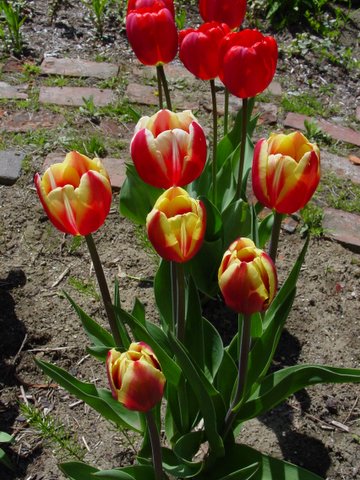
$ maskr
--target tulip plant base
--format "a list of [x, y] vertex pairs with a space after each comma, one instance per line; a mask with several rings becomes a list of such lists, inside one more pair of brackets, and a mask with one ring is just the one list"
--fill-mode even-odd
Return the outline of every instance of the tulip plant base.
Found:
[[[105, 368], [86, 353], [87, 340], [75, 313], [62, 292], [66, 291], [91, 315], [105, 326], [104, 313], [100, 305], [95, 279], [84, 240], [77, 242], [60, 234], [47, 221], [32, 186], [32, 174], [40, 168], [45, 157], [32, 145], [23, 147], [32, 159], [31, 167], [23, 163], [23, 175], [14, 186], [0, 188], [0, 430], [15, 434], [15, 443], [5, 448], [16, 467], [15, 474], [0, 464], [0, 480], [64, 480], [57, 463], [71, 460], [65, 449], [46, 439], [27, 423], [18, 405], [26, 402], [64, 426], [65, 430], [73, 434], [85, 461], [101, 469], [131, 464], [141, 439], [116, 430], [112, 425], [99, 419], [97, 414], [45, 377], [35, 365], [34, 358], [51, 362], [65, 369], [82, 381], [93, 381], [100, 387], [106, 387]], [[360, 256], [335, 243], [322, 239], [311, 241], [299, 281], [294, 307], [281, 340], [272, 369], [303, 363], [324, 364], [355, 368], [360, 367], [359, 309]], [[318, 385], [297, 394], [265, 416], [245, 424], [239, 440], [268, 454], [302, 466], [329, 480], [358, 478], [360, 474], [360, 391], [358, 385]], [[141, 81], [131, 69], [134, 62], [121, 29], [110, 21], [107, 25], [107, 38], [94, 49], [94, 33], [82, 2], [61, 2], [53, 27], [49, 27], [49, 1], [28, 2], [32, 14], [22, 28], [36, 67], [46, 53], [100, 60], [121, 64], [128, 83]], [[156, 268], [154, 258], [145, 247], [140, 231], [118, 216], [118, 197], [114, 196], [113, 211], [101, 231], [94, 235], [109, 279], [120, 279], [122, 307], [130, 310], [136, 296], [144, 303], [148, 318], [157, 321], [151, 280]], [[278, 69], [283, 87], [298, 92], [310, 81], [318, 82], [319, 76], [326, 79], [326, 85], [315, 92], [326, 106], [337, 99], [342, 101], [339, 115], [349, 116], [353, 113], [357, 86], [356, 79], [310, 54], [299, 68], [299, 57], [279, 61]], [[303, 245], [300, 235], [282, 233], [278, 258], [279, 272], [288, 273]], [[235, 319], [218, 301], [205, 307], [208, 318], [221, 330], [224, 340], [230, 337]], [[206, 86], [193, 80], [190, 88], [195, 101]], [[95, 86], [94, 80], [80, 79], [81, 86]], [[68, 80], [48, 78], [49, 85]], [[349, 34], [349, 42], [358, 36], [355, 30]]]

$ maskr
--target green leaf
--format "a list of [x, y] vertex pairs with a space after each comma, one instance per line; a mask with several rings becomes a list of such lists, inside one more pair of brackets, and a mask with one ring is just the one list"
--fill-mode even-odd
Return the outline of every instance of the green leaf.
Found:
[[210, 242], [222, 237], [223, 229], [223, 225], [221, 216], [218, 210], [206, 196], [201, 196], [199, 199], [204, 203], [206, 210], [206, 226], [205, 239]]
[[14, 437], [5, 432], [0, 431], [0, 443], [11, 443], [14, 439]]
[[341, 368], [325, 366], [311, 365], [299, 365], [285, 368], [266, 376], [252, 395], [238, 411], [237, 421], [243, 421], [261, 415], [275, 407], [294, 393], [308, 386], [323, 383], [360, 383], [360, 369]]
[[217, 389], [221, 394], [225, 405], [230, 405], [231, 400], [234, 387], [236, 385], [238, 369], [236, 364], [230, 355], [227, 350], [224, 350], [222, 361], [215, 380], [215, 385]]
[[224, 352], [223, 342], [216, 328], [207, 320], [203, 317], [203, 331], [204, 335], [205, 355], [205, 374], [211, 382], [213, 381], [221, 365]]
[[[171, 283], [170, 262], [163, 260], [161, 260], [160, 264], [155, 276], [154, 283], [154, 292], [157, 306], [160, 314], [160, 318], [162, 326], [165, 331], [173, 328], [173, 321], [172, 302], [170, 290]], [[164, 291], [166, 293], [164, 296]]]
[[105, 480], [155, 480], [155, 475], [153, 466], [148, 465], [135, 465], [133, 466], [120, 468], [109, 470], [102, 470], [95, 473], [93, 475], [94, 478]]
[[[133, 333], [137, 341], [143, 341], [149, 345], [152, 348], [160, 363], [164, 374], [168, 382], [178, 385], [181, 375], [181, 370], [163, 347], [161, 344], [165, 344], [169, 345], [167, 338], [160, 328], [149, 322], [146, 323], [146, 326], [142, 325], [134, 316], [122, 309], [117, 309], [122, 321], [128, 325]], [[160, 343], [159, 338], [162, 342]]]
[[217, 272], [224, 252], [222, 239], [218, 239], [218, 240], [211, 242], [204, 241], [202, 247], [195, 257], [188, 262], [188, 265], [191, 270], [191, 275], [193, 278], [198, 289], [203, 293], [211, 298], [215, 297], [218, 291]]
[[6, 466], [9, 469], [13, 471], [14, 471], [14, 465], [13, 465], [5, 451], [1, 448], [0, 449], [0, 464], [2, 464]]
[[201, 370], [195, 366], [185, 349], [169, 331], [169, 339], [178, 362], [198, 401], [199, 408], [203, 416], [206, 434], [211, 448], [215, 457], [223, 455], [224, 449], [223, 442], [217, 428], [221, 428], [220, 424], [225, 414], [225, 408], [220, 395]]
[[188, 283], [186, 289], [186, 326], [185, 339], [184, 343], [191, 357], [200, 369], [204, 370], [205, 364], [205, 355], [204, 332], [201, 304], [196, 286], [191, 276], [189, 276]]
[[258, 232], [259, 240], [259, 248], [263, 249], [265, 245], [269, 239], [271, 235], [273, 223], [274, 221], [274, 215], [275, 214], [271, 213], [265, 217], [261, 222], [259, 226]]
[[233, 202], [224, 210], [222, 214], [223, 224], [225, 225], [224, 234], [224, 251], [229, 247], [231, 243], [239, 237], [246, 237], [250, 235], [251, 229], [251, 218], [249, 204], [240, 199]]
[[69, 295], [65, 291], [64, 294], [70, 303], [73, 307], [80, 319], [84, 329], [91, 342], [96, 346], [102, 347], [106, 347], [110, 348], [115, 347], [114, 340], [110, 332], [101, 326], [81, 309]]
[[167, 448], [162, 448], [163, 467], [165, 471], [173, 477], [178, 478], [190, 478], [195, 476], [201, 471], [202, 467], [202, 462], [183, 462], [178, 458], [173, 451]]
[[135, 301], [131, 314], [142, 324], [145, 325], [145, 308], [144, 306], [138, 298], [136, 298]]
[[147, 215], [152, 209], [157, 199], [163, 192], [163, 190], [156, 188], [145, 183], [139, 176], [133, 164], [128, 164], [126, 167], [126, 173], [127, 177], [121, 189], [120, 196], [120, 213], [137, 224], [145, 225]]
[[105, 362], [106, 360], [109, 349], [109, 347], [91, 346], [86, 348], [86, 351], [101, 362]]
[[92, 475], [98, 471], [98, 469], [84, 463], [80, 462], [68, 462], [59, 465], [60, 470], [71, 480], [88, 480], [94, 476]]
[[[116, 324], [124, 349], [128, 349], [131, 343], [131, 340], [129, 335], [125, 327], [125, 326], [121, 320], [118, 316], [116, 310], [115, 311]], [[115, 309], [121, 307], [120, 294], [120, 290], [118, 278], [115, 278], [114, 295], [114, 303]]]
[[69, 392], [86, 403], [108, 420], [113, 421], [116, 425], [137, 431], [142, 432], [140, 413], [126, 409], [124, 406], [113, 398], [109, 390], [101, 389], [97, 389], [93, 384], [84, 382], [78, 380], [67, 372], [59, 367], [35, 358], [35, 360], [38, 366], [50, 377]]

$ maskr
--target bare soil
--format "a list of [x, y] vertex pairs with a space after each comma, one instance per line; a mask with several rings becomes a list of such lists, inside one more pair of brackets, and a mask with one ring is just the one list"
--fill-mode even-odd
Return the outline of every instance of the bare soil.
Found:
[[[13, 187], [0, 186], [0, 430], [15, 434], [15, 443], [8, 451], [16, 466], [16, 473], [11, 473], [0, 465], [0, 479], [5, 480], [52, 480], [64, 478], [57, 467], [58, 461], [70, 459], [66, 452], [49, 443], [27, 424], [20, 410], [20, 404], [28, 402], [62, 423], [74, 435], [84, 455], [84, 460], [101, 468], [120, 466], [133, 461], [134, 453], [141, 439], [134, 437], [129, 442], [124, 432], [119, 431], [62, 389], [45, 378], [33, 362], [35, 357], [50, 361], [66, 369], [81, 379], [105, 386], [105, 368], [86, 353], [87, 340], [75, 313], [61, 292], [66, 291], [91, 315], [105, 325], [105, 316], [96, 294], [96, 281], [85, 243], [74, 245], [73, 239], [56, 232], [44, 214], [32, 183], [33, 173], [41, 169], [44, 158], [25, 145], [25, 151], [32, 153], [31, 165]], [[296, 300], [276, 356], [274, 367], [304, 363], [311, 363], [360, 368], [360, 288], [360, 255], [324, 238], [311, 240], [305, 263], [301, 273]], [[323, 385], [302, 391], [265, 416], [246, 424], [242, 434], [243, 441], [265, 452], [303, 466], [329, 480], [348, 480], [360, 478], [360, 387], [355, 385]], [[49, 3], [41, 0], [27, 2], [29, 18], [24, 27], [25, 38], [28, 42], [30, 59], [39, 64], [45, 54], [86, 58], [94, 58], [94, 52], [105, 56], [108, 60], [123, 63], [132, 57], [123, 32], [112, 18], [107, 26], [108, 36], [106, 43], [97, 41], [83, 6], [77, 2], [65, 2], [51, 24], [49, 20]], [[120, 278], [122, 306], [130, 309], [137, 296], [145, 304], [148, 317], [157, 320], [151, 283], [138, 280], [151, 278], [157, 268], [153, 258], [144, 248], [139, 230], [118, 215], [118, 194], [114, 194], [113, 208], [104, 226], [94, 235], [109, 281]], [[347, 111], [353, 111], [356, 81], [341, 70], [325, 68], [324, 77], [329, 83], [335, 81], [341, 96], [334, 95], [328, 102], [338, 101], [344, 105], [344, 119]], [[300, 251], [304, 241], [298, 229], [293, 235], [282, 231], [278, 263], [281, 281], [285, 278]], [[278, 78], [284, 85], [304, 81], [304, 72], [316, 70], [317, 66], [306, 61], [289, 61], [293, 70], [291, 74], [286, 70], [287, 60], [281, 59]], [[119, 123], [120, 134], [128, 139], [133, 125], [125, 127]], [[233, 326], [218, 317], [217, 323], [225, 332]], [[79, 285], [88, 285], [86, 291], [80, 292]], [[79, 132], [87, 126], [79, 122]], [[331, 70], [331, 77], [326, 77], [326, 70]]]

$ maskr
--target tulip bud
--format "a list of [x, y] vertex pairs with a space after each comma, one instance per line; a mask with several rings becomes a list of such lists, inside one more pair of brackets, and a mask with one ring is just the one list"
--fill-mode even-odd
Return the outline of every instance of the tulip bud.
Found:
[[257, 312], [265, 311], [269, 306], [275, 295], [277, 287], [277, 276], [275, 266], [268, 254], [257, 248], [251, 239], [247, 238], [240, 238], [233, 242], [225, 253], [222, 260], [218, 273], [219, 286], [224, 298], [226, 305], [235, 311], [247, 315]]
[[304, 207], [315, 191], [320, 180], [320, 151], [316, 144], [311, 144], [301, 132], [294, 132], [287, 135], [283, 134], [272, 134], [268, 140], [262, 139], [255, 146], [252, 173], [252, 182], [254, 194], [262, 204], [283, 214], [291, 214]]
[[232, 29], [239, 27], [242, 23], [244, 19], [246, 11], [246, 0], [199, 0], [199, 6], [200, 14], [205, 22], [214, 21], [225, 23]]
[[197, 77], [203, 80], [209, 80], [218, 77], [220, 66], [220, 58], [219, 54], [220, 44], [225, 35], [230, 32], [230, 28], [225, 23], [209, 22], [201, 25], [197, 30], [192, 28], [180, 31], [179, 36], [179, 43], [180, 47], [179, 54], [180, 59], [188, 70]]
[[166, 64], [172, 61], [177, 53], [178, 43], [178, 35], [173, 13], [163, 2], [154, 2], [150, 5], [141, 7], [134, 10], [130, 10], [126, 18], [126, 31], [129, 42], [135, 54], [141, 63], [148, 65], [157, 65]]
[[139, 175], [146, 183], [159, 188], [168, 188], [172, 186], [183, 186], [195, 180], [201, 173], [204, 167], [206, 160], [207, 151], [205, 133], [189, 109], [177, 114], [165, 109], [159, 111], [151, 117], [142, 117], [135, 128], [135, 132], [130, 146], [131, 154], [135, 167]]
[[111, 185], [108, 174], [98, 157], [93, 160], [75, 151], [67, 154], [63, 162], [51, 165], [45, 172], [42, 178], [36, 172], [34, 180], [37, 192], [47, 215], [56, 228], [65, 233], [73, 235], [87, 235], [97, 230], [104, 222], [110, 210], [112, 195]]
[[264, 36], [257, 30], [246, 29], [239, 32], [232, 32], [225, 36], [220, 47], [220, 57], [222, 60], [219, 75], [220, 79], [232, 94], [240, 98], [250, 98], [255, 96], [265, 90], [272, 80], [274, 76], [276, 68], [278, 55], [277, 44], [274, 38], [270, 36]]
[[181, 188], [177, 187], [172, 187], [163, 193], [156, 202], [153, 209], [147, 217], [146, 222], [148, 236], [157, 253], [164, 259], [181, 263], [186, 262], [192, 258], [199, 250], [202, 244], [205, 233], [206, 223], [206, 211], [202, 202], [191, 198], [187, 192]]
[[158, 361], [152, 349], [145, 342], [131, 343], [127, 352], [121, 353], [112, 348], [108, 353], [106, 363], [107, 373], [113, 397], [129, 409], [144, 412], [151, 410], [162, 398], [166, 380]]

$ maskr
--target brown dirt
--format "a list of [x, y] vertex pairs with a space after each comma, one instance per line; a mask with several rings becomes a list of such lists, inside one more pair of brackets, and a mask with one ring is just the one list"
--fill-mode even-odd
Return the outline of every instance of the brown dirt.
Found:
[[[72, 250], [72, 239], [57, 232], [45, 217], [33, 187], [32, 174], [42, 168], [42, 155], [34, 155], [28, 172], [12, 187], [0, 187], [0, 330], [0, 430], [15, 433], [16, 440], [10, 451], [17, 473], [11, 474], [0, 465], [0, 479], [5, 480], [49, 480], [62, 479], [56, 463], [67, 458], [64, 452], [58, 452], [28, 426], [19, 410], [19, 404], [27, 401], [60, 420], [76, 437], [85, 454], [84, 460], [102, 469], [123, 465], [134, 460], [134, 451], [123, 432], [119, 431], [81, 403], [74, 405], [75, 399], [44, 377], [34, 363], [34, 357], [47, 360], [67, 369], [79, 378], [105, 385], [105, 368], [86, 354], [87, 341], [76, 315], [62, 294], [64, 289], [100, 322], [104, 322], [104, 313], [97, 298], [77, 291], [71, 280], [75, 278], [91, 286], [96, 284], [85, 243]], [[299, 283], [297, 298], [276, 356], [275, 366], [311, 363], [360, 368], [359, 303], [360, 256], [327, 239], [311, 240]], [[360, 478], [360, 420], [359, 387], [351, 385], [324, 385], [302, 391], [265, 416], [246, 424], [243, 433], [246, 442], [265, 452], [301, 465], [330, 480], [348, 480]], [[91, 26], [78, 2], [68, 2], [60, 11], [53, 25], [49, 25], [48, 2], [39, 0], [29, 3], [30, 17], [24, 28], [34, 58], [38, 63], [45, 53], [93, 58], [94, 47], [109, 60], [122, 62], [131, 56], [123, 35], [114, 25], [107, 43], [101, 46], [95, 41]], [[109, 279], [120, 278], [123, 307], [130, 309], [137, 295], [145, 305], [148, 317], [156, 318], [151, 284], [137, 281], [135, 277], [146, 278], [154, 274], [156, 266], [152, 258], [145, 252], [137, 229], [118, 215], [118, 197], [115, 193], [113, 207], [104, 227], [94, 235]], [[278, 264], [282, 280], [289, 271], [304, 242], [299, 233], [282, 233]], [[339, 90], [347, 92], [348, 79], [338, 76]], [[353, 104], [354, 97], [348, 94], [340, 100], [347, 105]], [[281, 77], [285, 76], [283, 62], [280, 67]], [[140, 440], [135, 437], [133, 441], [135, 449]]]

